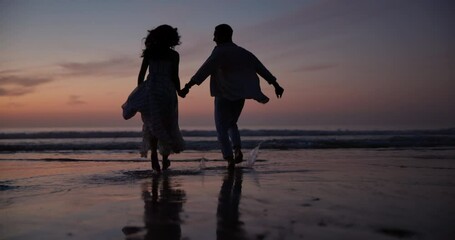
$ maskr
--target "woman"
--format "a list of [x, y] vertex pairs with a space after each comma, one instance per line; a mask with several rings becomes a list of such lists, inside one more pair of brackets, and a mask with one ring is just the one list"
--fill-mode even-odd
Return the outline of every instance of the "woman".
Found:
[[[158, 159], [157, 148], [162, 156], [162, 162], [164, 170], [170, 167], [169, 155], [172, 153], [180, 153], [184, 148], [184, 143], [178, 123], [178, 102], [176, 92], [180, 92], [180, 82], [178, 73], [179, 69], [179, 55], [174, 49], [175, 46], [180, 44], [177, 29], [167, 25], [163, 25], [151, 30], [145, 40], [145, 48], [142, 54], [143, 59], [140, 71], [138, 77], [138, 88], [145, 88], [143, 92], [143, 104], [139, 109], [143, 123], [143, 144], [141, 152], [141, 157], [147, 157], [147, 153], [150, 148], [151, 152], [151, 158], [152, 168], [160, 173], [161, 169]], [[149, 72], [146, 80], [144, 80], [148, 68]]]

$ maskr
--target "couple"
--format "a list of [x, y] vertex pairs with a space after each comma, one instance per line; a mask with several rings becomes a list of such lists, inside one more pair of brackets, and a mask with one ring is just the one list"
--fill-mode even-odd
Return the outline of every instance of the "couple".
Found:
[[[237, 122], [241, 113], [246, 99], [253, 99], [265, 105], [270, 99], [262, 93], [260, 88], [258, 74], [274, 87], [278, 99], [282, 96], [284, 89], [277, 83], [275, 78], [252, 53], [238, 46], [232, 42], [233, 29], [227, 23], [216, 26], [213, 39], [217, 45], [208, 58], [187, 84], [181, 89], [178, 72], [179, 68], [179, 54], [174, 50], [175, 46], [180, 44], [180, 37], [176, 29], [168, 25], [162, 25], [150, 31], [145, 40], [145, 48], [142, 54], [143, 59], [138, 78], [138, 87], [132, 92], [127, 101], [122, 107], [125, 120], [129, 119], [137, 112], [141, 112], [143, 124], [143, 143], [141, 155], [147, 158], [147, 152], [151, 149], [151, 158], [152, 168], [156, 171], [162, 171], [158, 159], [157, 148], [162, 156], [162, 168], [166, 169], [170, 167], [169, 154], [183, 152], [184, 142], [178, 124], [178, 107], [177, 94], [183, 98], [188, 94], [191, 87], [195, 85], [200, 85], [207, 77], [211, 75], [210, 86], [211, 96], [215, 97], [215, 121], [218, 139], [224, 159], [228, 162], [228, 169], [233, 169], [235, 164], [243, 161], [243, 155], [241, 149], [241, 142]], [[145, 82], [144, 78], [148, 67], [149, 72]]]

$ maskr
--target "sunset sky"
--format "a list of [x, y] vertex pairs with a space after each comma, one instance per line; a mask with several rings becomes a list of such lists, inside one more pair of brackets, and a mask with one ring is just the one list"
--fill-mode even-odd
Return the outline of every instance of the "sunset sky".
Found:
[[[239, 123], [241, 128], [257, 127], [329, 129], [398, 129], [455, 127], [455, 2], [450, 0], [307, 0], [185, 1], [78, 1], [66, 0], [44, 1], [24, 0], [18, 1], [0, 0], [0, 129], [44, 127], [116, 127], [141, 126], [140, 116], [126, 122], [121, 115], [121, 106], [135, 86], [141, 60], [140, 56], [147, 30], [166, 23], [178, 28], [182, 44], [175, 48], [180, 54], [180, 77], [182, 84], [187, 82], [209, 55], [215, 45], [212, 40], [214, 27], [222, 23], [230, 24], [234, 30], [233, 41], [254, 53], [276, 77], [285, 90], [283, 99], [276, 99], [271, 86], [261, 79], [261, 88], [272, 100], [264, 105], [251, 101], [247, 102]], [[213, 100], [209, 93], [209, 79], [201, 85], [193, 87], [186, 99], [179, 99], [181, 128], [213, 127]]]

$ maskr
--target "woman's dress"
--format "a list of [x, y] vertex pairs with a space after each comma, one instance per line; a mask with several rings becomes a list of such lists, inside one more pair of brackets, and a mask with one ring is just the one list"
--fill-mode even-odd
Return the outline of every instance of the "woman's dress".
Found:
[[172, 153], [178, 153], [184, 150], [184, 141], [181, 134], [178, 122], [178, 102], [176, 92], [176, 88], [171, 78], [172, 74], [172, 62], [169, 60], [154, 60], [149, 61], [149, 73], [145, 81], [132, 92], [128, 98], [127, 102], [122, 106], [124, 118], [127, 119], [131, 118], [136, 112], [140, 112], [143, 123], [143, 138], [141, 152], [141, 157], [147, 157], [147, 153], [151, 148], [150, 143], [153, 138], [158, 139], [158, 148], [161, 155], [168, 155]]

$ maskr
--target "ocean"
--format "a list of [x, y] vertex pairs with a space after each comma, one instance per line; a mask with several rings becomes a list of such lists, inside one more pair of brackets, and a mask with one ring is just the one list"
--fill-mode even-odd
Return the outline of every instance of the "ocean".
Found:
[[[355, 148], [422, 148], [455, 147], [455, 127], [450, 129], [428, 130], [389, 130], [361, 131], [339, 130], [335, 131], [317, 130], [275, 130], [271, 129], [261, 130], [251, 130], [245, 129], [241, 130], [243, 149], [253, 149], [261, 142], [261, 149], [289, 150], [296, 149], [332, 149]], [[118, 130], [112, 129], [88, 130], [60, 129], [56, 130], [0, 131], [0, 160], [10, 159], [17, 155], [31, 154], [38, 158], [52, 154], [76, 152], [88, 152], [92, 151], [103, 152], [103, 155], [116, 154], [120, 152], [133, 152], [139, 149], [141, 141], [141, 132], [132, 130]], [[181, 130], [186, 142], [186, 149], [190, 151], [209, 151], [219, 149], [215, 130]]]
[[[348, 131], [285, 130], [269, 129], [241, 130], [246, 161], [236, 166], [235, 171], [227, 171], [226, 162], [221, 159], [215, 130], [182, 130], [188, 148], [183, 153], [171, 155], [171, 168], [160, 174], [151, 171], [149, 159], [140, 158], [139, 149], [142, 134], [136, 129], [46, 129], [21, 131], [17, 130], [0, 131], [0, 239], [216, 239], [223, 236], [227, 239], [380, 239], [403, 238], [432, 239], [454, 239], [455, 202], [455, 128], [434, 130]], [[256, 161], [249, 162], [253, 154]]]
[[[148, 159], [140, 158], [139, 151], [143, 134], [138, 129], [114, 129], [110, 128], [90, 129], [69, 129], [39, 129], [22, 131], [18, 130], [0, 131], [0, 161], [56, 161], [60, 162], [79, 161], [149, 161]], [[303, 130], [261, 129], [253, 130], [245, 129], [241, 130], [243, 152], [258, 148], [262, 151], [329, 149], [421, 149], [452, 149], [455, 145], [455, 128], [449, 129], [427, 130], [358, 130], [354, 131], [348, 130]], [[222, 158], [214, 153], [220, 153], [215, 130], [181, 130], [186, 143], [186, 148], [184, 152], [202, 158], [207, 158], [208, 154], [213, 158]], [[178, 154], [170, 156], [176, 160], [188, 160], [188, 154]]]

